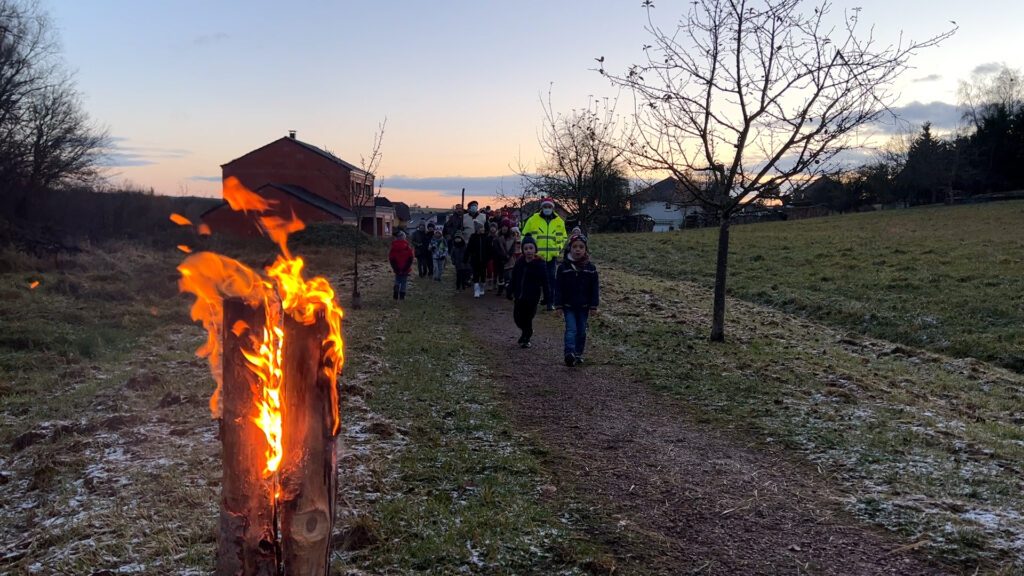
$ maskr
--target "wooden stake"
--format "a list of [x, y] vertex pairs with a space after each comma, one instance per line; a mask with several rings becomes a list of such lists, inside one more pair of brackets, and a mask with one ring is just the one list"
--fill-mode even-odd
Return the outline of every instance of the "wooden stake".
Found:
[[223, 468], [222, 495], [216, 570], [216, 576], [277, 576], [279, 564], [273, 501], [273, 485], [262, 477], [266, 446], [265, 436], [252, 419], [254, 412], [254, 393], [257, 389], [256, 376], [248, 369], [242, 350], [249, 347], [249, 331], [236, 335], [232, 329], [240, 321], [245, 323], [253, 333], [261, 334], [264, 323], [263, 308], [251, 308], [239, 299], [226, 299], [224, 305], [222, 417], [220, 423]]
[[285, 375], [282, 404], [283, 458], [281, 469], [281, 537], [284, 576], [327, 576], [330, 564], [330, 543], [333, 530], [337, 479], [336, 438], [332, 430], [335, 417], [331, 389], [337, 384], [324, 373], [323, 341], [328, 333], [328, 323], [321, 314], [313, 325], [304, 325], [287, 316], [284, 320], [284, 348], [282, 352], [282, 368]]

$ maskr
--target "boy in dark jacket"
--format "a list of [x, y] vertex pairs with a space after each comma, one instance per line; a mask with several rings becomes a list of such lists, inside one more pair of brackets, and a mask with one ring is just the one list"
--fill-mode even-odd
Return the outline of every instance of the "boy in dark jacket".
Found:
[[456, 289], [460, 291], [467, 287], [469, 283], [470, 267], [465, 257], [466, 253], [466, 244], [461, 232], [456, 232], [452, 240], [452, 244], [449, 253], [456, 270]]
[[521, 241], [522, 256], [515, 264], [512, 270], [509, 291], [509, 295], [515, 299], [513, 311], [514, 322], [521, 331], [521, 335], [518, 341], [520, 347], [527, 348], [531, 346], [530, 342], [533, 332], [533, 320], [536, 314], [538, 305], [546, 280], [546, 270], [545, 263], [537, 255], [537, 245], [532, 236], [527, 236]]
[[414, 254], [412, 249], [407, 240], [404, 232], [398, 232], [391, 246], [388, 258], [395, 275], [395, 281], [393, 295], [395, 300], [404, 300], [406, 293], [408, 278], [411, 271], [414, 258]]
[[564, 349], [566, 365], [571, 367], [582, 364], [584, 349], [586, 342], [589, 313], [597, 309], [599, 304], [599, 282], [597, 269], [590, 261], [586, 236], [578, 235], [570, 238], [568, 255], [558, 268], [556, 274], [555, 306], [563, 312], [565, 320]]

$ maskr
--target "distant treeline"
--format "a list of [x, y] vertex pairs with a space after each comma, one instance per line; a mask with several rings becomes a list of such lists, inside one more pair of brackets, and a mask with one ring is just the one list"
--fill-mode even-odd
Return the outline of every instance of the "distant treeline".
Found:
[[59, 242], [72, 246], [84, 240], [95, 242], [123, 239], [169, 239], [180, 232], [191, 234], [192, 230], [183, 230], [169, 219], [170, 213], [178, 213], [197, 223], [202, 212], [218, 204], [221, 200], [208, 198], [159, 196], [152, 193], [134, 190], [116, 190], [99, 192], [89, 188], [38, 190], [24, 199], [15, 209], [7, 204], [0, 213], [3, 224], [0, 228], [0, 240], [13, 241], [26, 238], [36, 241]]
[[907, 206], [933, 203], [970, 201], [981, 196], [998, 196], [1008, 192], [1024, 191], [1024, 86], [1020, 71], [1005, 68], [989, 78], [961, 84], [960, 97], [965, 129], [945, 138], [935, 136], [929, 123], [925, 123], [915, 135], [894, 139], [877, 160], [851, 171], [830, 176], [811, 184], [795, 195], [794, 200], [821, 204], [840, 212], [854, 211], [874, 204], [897, 204]]

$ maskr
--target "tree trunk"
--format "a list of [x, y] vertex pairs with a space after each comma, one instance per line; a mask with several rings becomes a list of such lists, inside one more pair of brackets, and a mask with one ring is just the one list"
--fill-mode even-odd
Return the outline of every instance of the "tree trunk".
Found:
[[359, 265], [360, 245], [362, 241], [361, 234], [362, 234], [361, 230], [357, 230], [356, 246], [354, 250], [353, 271], [353, 282], [351, 308], [356, 309], [361, 309], [361, 296], [359, 290]]
[[256, 375], [249, 370], [241, 350], [248, 347], [248, 331], [236, 332], [233, 328], [239, 321], [244, 322], [252, 333], [261, 334], [266, 317], [262, 308], [251, 308], [238, 298], [224, 300], [223, 368], [222, 415], [220, 422], [223, 468], [222, 491], [216, 570], [216, 576], [277, 576], [279, 551], [276, 536], [272, 481], [262, 478], [266, 437], [253, 420], [254, 406], [254, 390], [258, 389]]
[[710, 341], [724, 342], [725, 307], [726, 303], [726, 287], [729, 239], [729, 215], [722, 215], [720, 224], [713, 303], [713, 314], [712, 329], [710, 337]]
[[282, 368], [285, 375], [282, 404], [283, 458], [281, 469], [281, 541], [285, 576], [327, 576], [329, 567], [330, 541], [334, 523], [335, 498], [337, 481], [334, 424], [338, 416], [332, 396], [335, 384], [324, 371], [323, 342], [328, 332], [327, 321], [321, 314], [313, 325], [304, 325], [286, 316], [283, 323], [284, 347], [282, 354]]

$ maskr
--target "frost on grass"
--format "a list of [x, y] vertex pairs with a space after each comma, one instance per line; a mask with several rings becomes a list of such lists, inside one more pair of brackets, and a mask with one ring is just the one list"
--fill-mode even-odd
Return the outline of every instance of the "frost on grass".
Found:
[[[1024, 440], [1020, 415], [1024, 410], [1024, 377], [973, 358], [954, 358], [839, 330], [772, 309], [734, 300], [730, 301], [729, 342], [723, 345], [706, 345], [703, 330], [710, 325], [708, 291], [698, 286], [605, 269], [608, 285], [599, 329], [614, 335], [614, 344], [622, 357], [654, 358], [652, 377], [668, 379], [701, 408], [717, 414], [737, 412], [762, 439], [781, 439], [844, 488], [846, 507], [858, 515], [941, 550], [947, 560], [1023, 565], [1024, 522], [1015, 511], [1024, 510], [1024, 495], [1020, 489]], [[684, 359], [664, 367], [665, 358]], [[734, 394], [739, 385], [746, 393]]]

